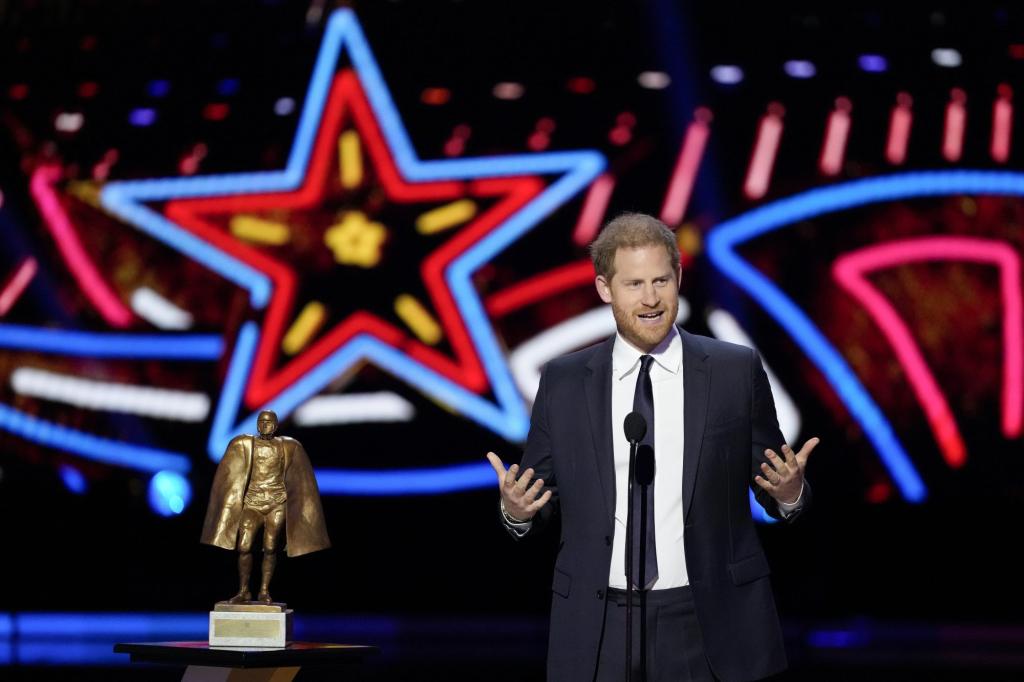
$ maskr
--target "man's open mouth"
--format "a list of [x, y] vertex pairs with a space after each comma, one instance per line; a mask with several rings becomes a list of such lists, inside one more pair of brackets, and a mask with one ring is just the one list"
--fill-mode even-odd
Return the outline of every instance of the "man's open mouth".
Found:
[[654, 311], [656, 312], [639, 313], [638, 316], [642, 319], [651, 320], [655, 320], [660, 318], [664, 313], [664, 311]]

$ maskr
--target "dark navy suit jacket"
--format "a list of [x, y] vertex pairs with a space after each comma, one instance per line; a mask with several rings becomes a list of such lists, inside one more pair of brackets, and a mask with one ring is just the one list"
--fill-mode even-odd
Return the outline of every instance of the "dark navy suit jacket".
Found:
[[[781, 518], [776, 502], [752, 482], [769, 447], [778, 452], [782, 442], [771, 392], [758, 354], [750, 349], [682, 331], [684, 406], [677, 418], [684, 419], [684, 464], [681, 485], [685, 523], [684, 540], [686, 565], [708, 660], [716, 676], [725, 682], [758, 679], [786, 668], [784, 647], [769, 578], [770, 570], [750, 514], [748, 490], [752, 484], [759, 501], [770, 515]], [[596, 669], [610, 567], [615, 506], [613, 437], [622, 437], [622, 425], [611, 422], [612, 339], [550, 362], [544, 369], [533, 410], [530, 432], [521, 468], [532, 467], [554, 495], [535, 518], [530, 533], [537, 532], [555, 513], [561, 516], [561, 539], [554, 567], [547, 678], [555, 682], [592, 680]], [[802, 511], [810, 501], [810, 487], [805, 485]]]

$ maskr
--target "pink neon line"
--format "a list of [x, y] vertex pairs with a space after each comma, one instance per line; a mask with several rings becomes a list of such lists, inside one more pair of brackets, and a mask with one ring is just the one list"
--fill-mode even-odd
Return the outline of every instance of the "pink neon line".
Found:
[[905, 93], [900, 93], [897, 98], [897, 104], [893, 107], [890, 118], [890, 123], [885, 154], [888, 161], [895, 166], [903, 163], [906, 157], [913, 116], [911, 106], [911, 97]]
[[38, 269], [37, 259], [28, 256], [18, 267], [0, 294], [0, 317], [5, 315], [19, 298], [36, 274]]
[[688, 126], [661, 210], [661, 220], [669, 226], [679, 225], [684, 217], [710, 132], [710, 112], [706, 109], [698, 109], [694, 120]]
[[990, 150], [993, 160], [999, 163], [1006, 163], [1009, 157], [1011, 141], [1012, 122], [1013, 110], [1011, 100], [1007, 97], [1000, 97], [995, 100], [993, 107], [993, 126]]
[[849, 101], [841, 97], [837, 102], [836, 109], [831, 112], [828, 119], [821, 155], [819, 161], [819, 167], [822, 173], [828, 176], [834, 176], [840, 172], [844, 158], [851, 122]]
[[609, 173], [604, 173], [593, 182], [587, 194], [579, 217], [573, 233], [573, 239], [576, 244], [583, 246], [589, 244], [597, 234], [601, 220], [604, 216], [617, 179]]
[[966, 122], [966, 111], [965, 104], [966, 96], [962, 90], [954, 89], [946, 108], [942, 152], [945, 159], [950, 162], [958, 162], [962, 154], [964, 134]]
[[109, 324], [120, 328], [129, 327], [133, 316], [103, 279], [83, 247], [67, 215], [61, 206], [52, 185], [59, 180], [62, 171], [56, 166], [42, 166], [33, 173], [30, 182], [30, 191], [63, 258], [85, 294]]
[[745, 195], [751, 199], [757, 199], [763, 197], [767, 191], [769, 184], [783, 128], [782, 116], [783, 110], [781, 105], [774, 103], [769, 106], [769, 111], [761, 120], [755, 145], [748, 168], [743, 190]]
[[1021, 293], [1021, 271], [1019, 255], [1004, 243], [968, 237], [925, 237], [872, 246], [842, 256], [833, 264], [833, 278], [866, 308], [883, 332], [905, 370], [917, 398], [921, 404], [945, 459], [951, 467], [958, 468], [966, 462], [966, 449], [950, 409], [909, 330], [894, 308], [865, 278], [869, 272], [912, 262], [948, 260], [990, 263], [999, 267], [1001, 296], [1004, 307], [1003, 326], [1003, 348], [1002, 429], [1005, 437], [1014, 438], [1020, 435], [1024, 418], [1024, 349], [1024, 304]]

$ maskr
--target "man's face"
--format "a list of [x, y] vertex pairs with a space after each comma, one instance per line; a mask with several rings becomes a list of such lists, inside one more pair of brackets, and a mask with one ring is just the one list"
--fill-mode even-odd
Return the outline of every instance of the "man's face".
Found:
[[678, 311], [679, 277], [664, 246], [654, 244], [635, 248], [621, 248], [616, 251], [614, 262], [614, 274], [610, 280], [598, 275], [594, 283], [603, 302], [610, 303], [619, 333], [636, 348], [646, 353], [650, 351], [665, 338], [674, 322]]
[[278, 425], [277, 420], [275, 415], [266, 413], [260, 413], [257, 424], [260, 435], [267, 437], [272, 436], [276, 431]]

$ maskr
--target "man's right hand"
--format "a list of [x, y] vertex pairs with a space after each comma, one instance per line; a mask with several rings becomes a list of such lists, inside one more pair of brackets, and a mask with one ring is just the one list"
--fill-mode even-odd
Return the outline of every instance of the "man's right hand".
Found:
[[537, 496], [543, 488], [544, 483], [543, 479], [538, 479], [530, 483], [535, 471], [530, 467], [517, 478], [519, 464], [513, 464], [507, 471], [502, 461], [494, 452], [488, 452], [487, 458], [497, 474], [502, 500], [506, 514], [518, 521], [525, 522], [530, 520], [550, 499], [552, 495], [551, 489], [545, 492], [538, 498]]

